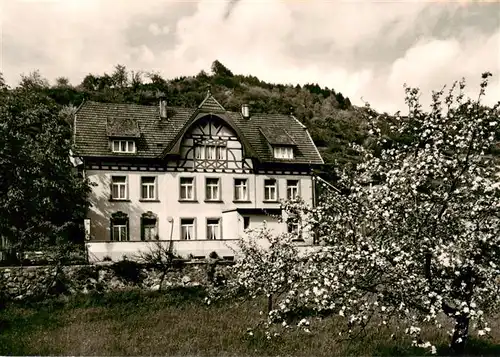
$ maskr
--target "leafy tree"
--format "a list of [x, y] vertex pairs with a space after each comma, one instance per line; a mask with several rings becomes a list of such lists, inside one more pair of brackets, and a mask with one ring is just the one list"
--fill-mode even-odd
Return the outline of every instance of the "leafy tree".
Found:
[[150, 86], [149, 87], [153, 86], [152, 87], [157, 90], [164, 91], [167, 87], [167, 82], [159, 73], [153, 72], [147, 72], [146, 76], [151, 82]]
[[62, 117], [71, 128], [73, 127], [73, 120], [75, 113], [76, 115], [77, 107], [71, 104], [67, 105], [65, 105], [61, 108], [59, 113], [60, 117]]
[[441, 329], [446, 316], [454, 323], [450, 346], [455, 353], [462, 353], [471, 330], [482, 336], [490, 331], [485, 317], [500, 307], [500, 187], [498, 183], [496, 158], [486, 154], [495, 143], [497, 133], [500, 128], [500, 102], [491, 108], [481, 104], [490, 73], [484, 73], [478, 100], [464, 98], [465, 81], [455, 83], [446, 95], [443, 90], [434, 93], [430, 112], [423, 111], [419, 101], [420, 90], [406, 87], [406, 102], [409, 108], [408, 117], [396, 116], [388, 129], [396, 136], [405, 136], [406, 140], [394, 140], [387, 146], [386, 119], [370, 109], [365, 110], [372, 134], [381, 149], [377, 152], [353, 144], [363, 158], [353, 172], [338, 172], [340, 190], [332, 189], [325, 195], [317, 208], [295, 207], [311, 215], [308, 223], [319, 235], [325, 246], [307, 257], [297, 269], [301, 272], [270, 316], [276, 321], [286, 320], [294, 314], [337, 314], [345, 317], [349, 332], [362, 330], [375, 315], [385, 324], [394, 318], [402, 325], [407, 325], [406, 333], [413, 337], [414, 344], [437, 352], [430, 341], [422, 342], [420, 332], [423, 324], [430, 323]]
[[27, 75], [22, 74], [21, 76], [20, 87], [27, 90], [41, 90], [45, 89], [49, 87], [49, 83], [48, 80], [41, 75], [39, 70], [34, 70], [36, 71], [31, 72]]
[[111, 88], [115, 85], [115, 81], [112, 76], [109, 75], [105, 73], [105, 74], [97, 78], [99, 79], [97, 80], [98, 86], [98, 90], [103, 91], [104, 91], [107, 89]]
[[212, 64], [211, 69], [212, 71], [215, 76], [226, 77], [233, 77], [234, 75], [227, 67], [217, 60], [215, 60]]
[[113, 85], [119, 88], [124, 88], [127, 86], [128, 82], [128, 74], [125, 66], [119, 64], [115, 66], [115, 70], [111, 76], [112, 81]]
[[88, 74], [83, 80], [81, 84], [81, 86], [84, 90], [89, 91], [94, 91], [98, 89], [99, 85], [99, 78], [95, 76], [92, 74]]
[[56, 79], [56, 87], [70, 87], [71, 85], [68, 78], [66, 77], [59, 77], [57, 78]]
[[4, 73], [0, 72], [0, 90], [4, 90], [7, 89], [7, 86], [4, 79], [3, 74]]
[[71, 146], [71, 132], [63, 117], [59, 115], [59, 107], [49, 98], [37, 91], [19, 88], [0, 93], [0, 178], [0, 233], [15, 251], [21, 253], [29, 249], [39, 249], [49, 246], [61, 246], [65, 243], [77, 241], [82, 238], [81, 227], [88, 206], [87, 199], [89, 188], [88, 182], [81, 178], [70, 164], [69, 157]]
[[137, 90], [142, 84], [142, 79], [143, 73], [142, 71], [138, 71], [134, 72], [135, 71], [131, 71], [131, 85], [134, 90]]

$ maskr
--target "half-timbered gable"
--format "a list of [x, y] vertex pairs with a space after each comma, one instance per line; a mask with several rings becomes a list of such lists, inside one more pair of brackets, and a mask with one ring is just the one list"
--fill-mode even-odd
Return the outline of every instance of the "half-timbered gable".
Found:
[[225, 121], [216, 115], [205, 115], [198, 120], [193, 124], [182, 138], [180, 154], [179, 167], [206, 170], [221, 170], [225, 172], [243, 172], [246, 170], [251, 170], [251, 164], [245, 158], [243, 145], [236, 131]]
[[[299, 197], [312, 204], [314, 200], [314, 183], [312, 177], [312, 169], [323, 162], [306, 128], [297, 119], [290, 115], [252, 113], [250, 105], [243, 105], [241, 112], [229, 112], [208, 92], [206, 97], [197, 108], [170, 107], [163, 98], [157, 106], [90, 102], [84, 102], [75, 114], [74, 127], [74, 138], [78, 160], [84, 173], [94, 184], [90, 200], [92, 204], [87, 216], [90, 258], [97, 261], [107, 256], [115, 260], [148, 248], [152, 241], [162, 241], [180, 255], [206, 256], [213, 251], [222, 256], [232, 256], [238, 238], [249, 228], [255, 228], [264, 223], [277, 232], [301, 232], [299, 223], [288, 223], [281, 220], [281, 200]], [[300, 244], [311, 244], [309, 238], [301, 235]]]

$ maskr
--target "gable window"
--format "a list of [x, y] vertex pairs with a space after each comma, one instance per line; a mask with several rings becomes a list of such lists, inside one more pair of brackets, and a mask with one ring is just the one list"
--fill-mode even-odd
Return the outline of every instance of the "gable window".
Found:
[[297, 198], [299, 194], [299, 180], [287, 180], [287, 199], [292, 200]]
[[220, 219], [216, 218], [218, 219], [207, 219], [207, 239], [212, 240], [220, 239], [221, 237], [221, 230]]
[[134, 153], [136, 152], [135, 143], [133, 140], [113, 140], [112, 143], [112, 150], [113, 152], [122, 153]]
[[208, 160], [214, 160], [216, 157], [216, 146], [208, 145], [204, 147], [205, 149], [205, 158]]
[[216, 201], [220, 200], [220, 186], [219, 188], [220, 183], [220, 179], [218, 178], [207, 178], [206, 181], [206, 200], [212, 201]]
[[145, 241], [152, 240], [157, 240], [159, 239], [157, 229], [157, 220], [155, 215], [151, 212], [148, 212], [141, 215], [141, 240]]
[[201, 146], [196, 146], [194, 147], [195, 155], [194, 154], [195, 158], [195, 159], [200, 160], [202, 160], [203, 155], [202, 154], [203, 147]]
[[180, 180], [180, 199], [183, 200], [194, 200], [194, 178], [192, 177], [181, 177]]
[[115, 200], [126, 200], [127, 198], [127, 177], [125, 176], [112, 176], [111, 191], [111, 198]]
[[277, 201], [277, 183], [275, 179], [267, 179], [265, 180], [264, 181], [264, 200], [267, 201]]
[[118, 211], [120, 212], [113, 213], [111, 217], [111, 241], [129, 241], [128, 229], [129, 221], [128, 217], [125, 213]]
[[284, 159], [293, 159], [293, 147], [289, 146], [278, 146], [274, 147], [274, 156], [275, 158]]
[[226, 150], [225, 143], [221, 142], [217, 144], [213, 143], [204, 145], [196, 145], [194, 149], [195, 151], [195, 159], [202, 160], [225, 160], [226, 154]]
[[224, 160], [226, 155], [225, 156], [226, 150], [227, 149], [223, 146], [217, 146], [216, 149], [216, 159], [219, 160]]
[[141, 199], [146, 200], [155, 200], [156, 198], [156, 177], [141, 177]]
[[247, 179], [235, 179], [234, 182], [234, 200], [237, 201], [248, 201], [248, 192]]
[[181, 220], [181, 239], [184, 240], [193, 240], [195, 239], [194, 230], [194, 219], [192, 218], [186, 219], [188, 218], [184, 218], [182, 219]]

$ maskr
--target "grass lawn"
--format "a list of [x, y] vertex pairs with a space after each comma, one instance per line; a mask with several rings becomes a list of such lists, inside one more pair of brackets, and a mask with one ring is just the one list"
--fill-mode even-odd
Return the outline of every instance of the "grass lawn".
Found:
[[[268, 341], [262, 333], [256, 332], [251, 336], [245, 333], [249, 327], [255, 327], [260, 320], [259, 312], [267, 306], [264, 299], [209, 305], [204, 304], [202, 291], [195, 289], [183, 289], [162, 293], [144, 293], [132, 292], [114, 293], [102, 296], [85, 296], [72, 298], [67, 301], [53, 301], [28, 305], [11, 304], [0, 313], [0, 355], [135, 355], [244, 356], [263, 356], [402, 355], [425, 355], [425, 350], [411, 347], [409, 339], [394, 327], [370, 327], [364, 339], [351, 341], [340, 340], [338, 334], [340, 326], [337, 317], [313, 322], [312, 333], [293, 331]], [[500, 355], [500, 335], [497, 328], [492, 328], [493, 332], [498, 334], [491, 340], [471, 340], [468, 346], [468, 354], [479, 355]], [[438, 353], [449, 354], [447, 349], [448, 337], [445, 332], [430, 329], [424, 333], [438, 344]]]

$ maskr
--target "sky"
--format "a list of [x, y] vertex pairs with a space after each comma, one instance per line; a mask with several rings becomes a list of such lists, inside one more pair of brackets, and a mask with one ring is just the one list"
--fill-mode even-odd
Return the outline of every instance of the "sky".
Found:
[[373, 108], [390, 113], [405, 109], [403, 84], [422, 89], [422, 102], [427, 105], [432, 91], [466, 77], [468, 95], [476, 97], [481, 74], [486, 71], [494, 73], [484, 102], [491, 105], [500, 99], [500, 0], [482, 2], [462, 0], [456, 1], [417, 1], [253, 0], [39, 0], [0, 0], [0, 69], [9, 85], [16, 86], [22, 73], [27, 74], [37, 69], [53, 83], [55, 78], [63, 76], [78, 85], [87, 73], [100, 74], [111, 73], [116, 64], [123, 64], [130, 70], [156, 71], [166, 78], [195, 75], [202, 70], [209, 71], [212, 62], [217, 59], [237, 74], [250, 74], [268, 82], [288, 84], [317, 83], [343, 93], [355, 106], [368, 102]]

